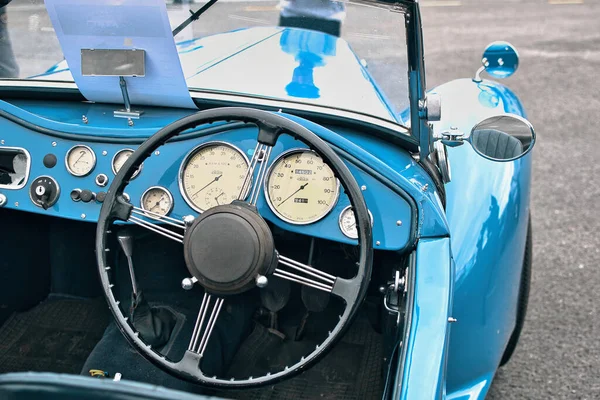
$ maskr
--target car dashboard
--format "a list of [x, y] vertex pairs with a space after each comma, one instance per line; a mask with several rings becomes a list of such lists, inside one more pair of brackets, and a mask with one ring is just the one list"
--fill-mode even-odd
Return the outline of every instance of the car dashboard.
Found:
[[[0, 177], [0, 204], [4, 208], [93, 223], [97, 221], [104, 197], [115, 175], [131, 153], [148, 137], [164, 126], [190, 113], [182, 110], [148, 109], [139, 120], [129, 121], [113, 117], [114, 106], [79, 102], [52, 102], [25, 100], [12, 100], [0, 104], [4, 118], [0, 119]], [[146, 211], [146, 218], [156, 220], [164, 216], [179, 219], [189, 215], [195, 216], [213, 206], [229, 202], [243, 189], [237, 177], [244, 175], [256, 146], [257, 127], [238, 122], [222, 122], [185, 132], [156, 151], [146, 160], [125, 189], [126, 198], [135, 206]], [[348, 197], [327, 165], [303, 143], [288, 135], [282, 135], [273, 149], [268, 164], [265, 185], [261, 188], [256, 205], [261, 215], [269, 222], [287, 231], [340, 243], [356, 244], [356, 227]], [[382, 180], [342, 157], [362, 189], [371, 216], [375, 249], [400, 250], [409, 246], [413, 235], [414, 211], [409, 198], [401, 196]], [[381, 144], [360, 132], [345, 132], [354, 143], [375, 151]], [[380, 146], [381, 154], [407, 155], [399, 149], [383, 151]]]

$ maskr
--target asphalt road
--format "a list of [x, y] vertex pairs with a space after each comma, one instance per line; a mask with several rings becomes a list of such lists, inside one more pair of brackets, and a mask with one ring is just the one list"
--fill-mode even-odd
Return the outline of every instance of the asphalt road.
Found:
[[[596, 209], [600, 195], [598, 152], [595, 147], [600, 134], [597, 124], [600, 113], [600, 86], [597, 75], [600, 71], [600, 2], [596, 0], [462, 0], [430, 1], [422, 3], [428, 88], [458, 77], [471, 77], [478, 67], [482, 51], [488, 42], [507, 39], [518, 48], [521, 57], [520, 70], [505, 82], [521, 97], [529, 117], [538, 132], [538, 142], [534, 154], [532, 201], [534, 240], [533, 276], [528, 316], [520, 344], [511, 362], [498, 372], [489, 395], [490, 399], [600, 399], [600, 320], [597, 315], [600, 289], [600, 237], [596, 234], [600, 225], [600, 214]], [[15, 0], [8, 10], [15, 50], [24, 76], [41, 72], [63, 57], [40, 0]], [[349, 13], [344, 30], [359, 54], [368, 60], [370, 69], [383, 84], [394, 92], [391, 97], [398, 103], [403, 103], [404, 71], [395, 68], [401, 62], [403, 45], [389, 39], [384, 21], [371, 19], [366, 13]], [[276, 23], [277, 13], [271, 4], [231, 2], [218, 5], [194, 26], [193, 35], [199, 35], [251, 25]], [[179, 12], [170, 7], [172, 15]]]

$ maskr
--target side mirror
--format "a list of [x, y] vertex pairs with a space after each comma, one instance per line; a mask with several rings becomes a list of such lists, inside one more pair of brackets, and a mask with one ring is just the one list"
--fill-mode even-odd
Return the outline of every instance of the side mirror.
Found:
[[530, 122], [523, 118], [512, 114], [506, 114], [487, 118], [474, 126], [467, 140], [479, 155], [490, 160], [503, 162], [516, 160], [528, 154], [534, 146], [536, 137], [534, 129]]
[[477, 82], [481, 82], [480, 73], [485, 70], [491, 77], [498, 79], [502, 79], [510, 77], [518, 69], [519, 61], [519, 57], [517, 51], [513, 45], [507, 42], [501, 41], [497, 41], [488, 45], [484, 51], [482, 58], [482, 67], [478, 70], [475, 78], [473, 79]]

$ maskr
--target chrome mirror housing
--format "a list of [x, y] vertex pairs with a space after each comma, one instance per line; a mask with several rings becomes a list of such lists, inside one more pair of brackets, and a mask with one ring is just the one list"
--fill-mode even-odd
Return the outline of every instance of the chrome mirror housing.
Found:
[[487, 118], [474, 126], [467, 140], [476, 152], [483, 157], [493, 161], [503, 162], [516, 160], [524, 156], [530, 152], [534, 146], [536, 137], [534, 128], [529, 121], [519, 116], [511, 114], [505, 114]]
[[481, 82], [480, 72], [486, 71], [492, 78], [501, 79], [507, 78], [514, 74], [518, 68], [519, 62], [519, 56], [515, 47], [510, 43], [503, 41], [497, 41], [488, 45], [484, 51], [482, 58], [482, 67], [478, 70], [474, 79], [475, 82]]

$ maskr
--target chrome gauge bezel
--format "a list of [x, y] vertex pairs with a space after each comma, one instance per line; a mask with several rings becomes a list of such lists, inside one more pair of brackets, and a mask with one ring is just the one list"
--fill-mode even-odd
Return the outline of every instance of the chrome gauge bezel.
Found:
[[[96, 166], [97, 162], [97, 158], [95, 153], [89, 146], [81, 144], [77, 144], [72, 147], [66, 152], [65, 159], [65, 165], [68, 172], [72, 175], [76, 177], [83, 177], [87, 176], [93, 172]], [[92, 156], [92, 161], [93, 163], [91, 167], [88, 172], [82, 174], [74, 172], [71, 168], [69, 164], [69, 156], [76, 148], [84, 148], [90, 152]]]
[[[343, 227], [343, 218], [345, 213], [350, 209], [353, 213], [352, 207], [351, 205], [347, 205], [340, 213], [338, 219], [338, 224], [341, 232], [347, 237], [351, 239], [358, 239], [358, 233], [356, 236], [352, 235], [349, 234]], [[371, 224], [372, 227], [374, 223], [374, 221], [373, 216], [370, 210], [367, 210], [370, 218]]]
[[[186, 166], [194, 155], [204, 148], [211, 146], [217, 146], [222, 145], [228, 147], [237, 152], [241, 155], [246, 163], [248, 170], [250, 167], [250, 162], [248, 158], [242, 150], [236, 146], [223, 141], [208, 141], [210, 142], [203, 143], [193, 148], [184, 158], [180, 166], [178, 177], [178, 184], [180, 193], [187, 204], [194, 210], [200, 213], [206, 211], [196, 206], [193, 201], [189, 198], [183, 185], [183, 176]], [[251, 176], [242, 198], [245, 199], [248, 195], [253, 182], [253, 176]]]
[[170, 207], [164, 216], [168, 216], [172, 211], [174, 207], [174, 199], [170, 191], [166, 188], [162, 186], [151, 186], [143, 192], [140, 198], [140, 208], [144, 211], [144, 215], [149, 218], [159, 220], [162, 218], [148, 213], [152, 212], [148, 210], [145, 207], [144, 199], [147, 194], [152, 190], [160, 190], [164, 192], [168, 197], [170, 203]]
[[[112, 158], [111, 163], [111, 169], [114, 175], [116, 176], [118, 172], [115, 167], [115, 162], [118, 156], [122, 153], [128, 151], [132, 153], [136, 150], [129, 148], [125, 148], [116, 152]], [[135, 179], [141, 172], [144, 164], [142, 163], [139, 168], [135, 171], [131, 178], [131, 180]]]
[[[326, 217], [334, 208], [337, 204], [340, 194], [340, 184], [339, 180], [336, 176], [336, 192], [335, 197], [328, 209], [323, 215], [308, 221], [298, 222], [289, 219], [276, 210], [271, 201], [268, 190], [268, 184], [274, 168], [281, 159], [291, 154], [298, 153], [312, 152], [322, 159], [322, 157], [313, 150], [306, 148], [293, 148], [282, 153], [272, 162], [268, 169], [264, 183], [264, 196], [269, 207], [276, 216], [283, 221], [293, 225], [308, 225], [319, 221]], [[327, 163], [323, 160], [326, 165]]]

